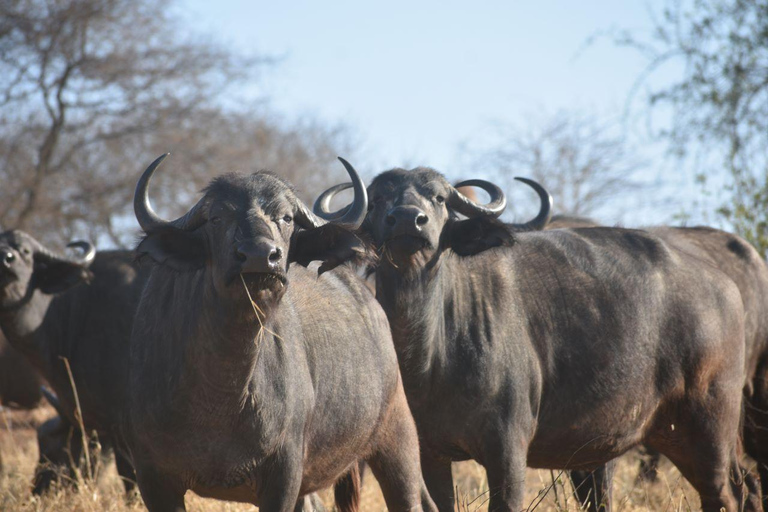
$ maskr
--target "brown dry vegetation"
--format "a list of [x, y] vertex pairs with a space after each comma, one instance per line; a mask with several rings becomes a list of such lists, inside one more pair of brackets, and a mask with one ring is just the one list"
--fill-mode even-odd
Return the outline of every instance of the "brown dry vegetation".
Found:
[[[0, 411], [0, 455], [4, 464], [0, 474], [0, 510], [8, 512], [21, 511], [52, 512], [67, 511], [90, 512], [124, 512], [145, 510], [139, 499], [127, 504], [114, 467], [107, 468], [97, 483], [87, 483], [80, 492], [58, 489], [42, 499], [30, 497], [30, 484], [37, 456], [34, 427], [54, 414], [52, 409], [44, 408], [32, 412]], [[686, 511], [699, 509], [698, 499], [694, 490], [667, 461], [661, 464], [659, 482], [652, 484], [636, 482], [637, 468], [637, 457], [629, 454], [620, 461], [614, 486], [615, 511], [657, 510], [662, 511]], [[562, 473], [545, 470], [529, 470], [527, 474], [526, 504], [529, 510], [552, 511], [576, 511], [580, 509], [572, 494], [569, 481]], [[488, 490], [484, 470], [474, 462], [454, 463], [454, 476], [459, 498], [458, 511], [487, 511]], [[253, 510], [253, 506], [204, 499], [188, 492], [186, 501], [189, 512], [232, 512]], [[387, 509], [374, 478], [367, 473], [363, 489], [362, 508], [363, 512], [377, 512]], [[326, 505], [332, 507], [332, 494], [328, 490], [322, 494]]]

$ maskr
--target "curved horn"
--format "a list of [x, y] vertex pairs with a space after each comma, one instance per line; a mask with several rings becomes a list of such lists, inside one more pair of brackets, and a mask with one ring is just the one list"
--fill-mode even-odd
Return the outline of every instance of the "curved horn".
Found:
[[[459, 182], [451, 189], [451, 195], [448, 200], [448, 205], [458, 212], [470, 218], [486, 215], [487, 216], [498, 217], [503, 213], [506, 207], [506, 196], [500, 187], [488, 181], [479, 179], [473, 179]], [[471, 200], [456, 189], [464, 186], [472, 186], [480, 188], [489, 194], [490, 198], [489, 204], [481, 205]]]
[[45, 386], [40, 386], [40, 391], [43, 396], [56, 411], [60, 415], [58, 416], [67, 417], [64, 413], [63, 408], [58, 398], [50, 389]]
[[350, 182], [335, 185], [323, 192], [316, 200], [313, 207], [314, 212], [320, 217], [326, 220], [332, 221], [342, 217], [349, 209], [350, 205], [348, 205], [335, 212], [330, 212], [330, 203], [339, 192], [350, 188], [354, 185]]
[[516, 176], [515, 180], [521, 181], [535, 190], [540, 198], [541, 204], [539, 213], [535, 218], [527, 222], [520, 224], [511, 225], [516, 229], [523, 231], [540, 230], [544, 229], [549, 222], [552, 216], [553, 202], [553, 198], [545, 188], [536, 181], [529, 179]]
[[[317, 216], [326, 220], [341, 224], [345, 224], [355, 229], [361, 225], [365, 218], [368, 206], [367, 190], [362, 180], [352, 165], [343, 158], [338, 157], [338, 159], [344, 166], [351, 179], [351, 182], [335, 185], [321, 194], [316, 201], [313, 208]], [[354, 198], [352, 203], [335, 212], [328, 211], [331, 201], [337, 193], [348, 188], [354, 188]]]
[[311, 212], [303, 202], [297, 198], [296, 201], [296, 207], [295, 216], [297, 224], [304, 228], [309, 229], [318, 227], [324, 224], [324, 222]]
[[93, 261], [95, 257], [96, 253], [96, 249], [94, 245], [86, 241], [74, 241], [69, 243], [66, 247], [71, 248], [76, 248], [81, 249], [83, 253], [79, 261], [85, 266], [89, 266]]
[[174, 228], [184, 230], [194, 230], [206, 222], [203, 198], [183, 216], [173, 221], [167, 221], [158, 216], [150, 205], [148, 194], [148, 187], [154, 172], [170, 153], [165, 153], [152, 162], [142, 175], [137, 183], [134, 198], [134, 212], [141, 228], [147, 233], [166, 228]]
[[85, 267], [87, 267], [90, 262], [86, 262], [68, 257], [53, 251], [46, 247], [33, 237], [27, 233], [22, 231], [16, 231], [19, 235], [24, 237], [32, 247], [32, 251], [35, 259], [41, 262], [67, 262], [79, 264]]

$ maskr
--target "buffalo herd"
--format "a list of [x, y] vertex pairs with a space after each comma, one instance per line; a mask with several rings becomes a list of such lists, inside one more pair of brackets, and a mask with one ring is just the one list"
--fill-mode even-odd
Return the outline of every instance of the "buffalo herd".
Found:
[[[475, 459], [487, 472], [490, 511], [522, 510], [526, 467], [569, 470], [580, 500], [588, 510], [611, 510], [612, 460], [636, 446], [668, 458], [697, 491], [704, 511], [762, 510], [768, 483], [768, 267], [754, 248], [738, 236], [704, 227], [632, 229], [602, 226], [584, 217], [552, 216], [552, 198], [538, 182], [518, 177], [539, 195], [541, 207], [531, 221], [513, 225], [498, 220], [508, 204], [503, 190], [489, 181], [474, 179], [452, 185], [433, 168], [393, 169], [377, 175], [367, 187], [351, 164], [339, 158], [352, 181], [331, 187], [309, 208], [286, 181], [269, 172], [222, 174], [211, 181], [196, 204], [177, 220], [164, 220], [150, 206], [150, 181], [167, 154], [143, 171], [134, 194], [134, 213], [144, 234], [133, 251], [98, 251], [88, 242], [76, 241], [60, 254], [19, 229], [0, 233], [0, 404], [28, 409], [47, 399], [58, 415], [38, 428], [39, 463], [31, 487], [36, 495], [77, 480], [72, 476], [96, 438], [104, 456], [112, 453], [129, 498], [137, 488], [149, 511], [184, 511], [186, 491], [217, 499], [251, 503], [269, 512], [323, 509], [315, 492], [333, 485], [337, 509], [348, 512], [359, 510], [362, 473], [369, 467], [390, 510], [454, 510], [456, 501], [451, 462]], [[353, 202], [334, 211], [333, 197], [351, 187]], [[482, 189], [490, 199], [478, 202], [471, 187]]]

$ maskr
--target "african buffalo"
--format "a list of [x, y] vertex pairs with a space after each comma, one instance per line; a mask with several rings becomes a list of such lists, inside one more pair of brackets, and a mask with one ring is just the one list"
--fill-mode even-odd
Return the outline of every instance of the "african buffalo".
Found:
[[[422, 466], [427, 485], [440, 510], [453, 510], [452, 460], [475, 459], [485, 466], [488, 476], [491, 510], [519, 510], [522, 504], [526, 465], [541, 468], [586, 469], [597, 467], [642, 442], [668, 456], [699, 492], [704, 511], [737, 510], [743, 499], [750, 510], [761, 510], [756, 478], [744, 472], [739, 462], [738, 439], [744, 381], [744, 313], [738, 288], [722, 271], [644, 231], [613, 228], [520, 232], [494, 219], [504, 211], [506, 198], [498, 186], [476, 179], [471, 184], [484, 188], [492, 198], [486, 206], [471, 202], [431, 168], [396, 169], [379, 174], [368, 188], [372, 205], [360, 232], [371, 237], [381, 257], [375, 270], [377, 297], [389, 318], [408, 399], [421, 436]], [[317, 200], [321, 207], [339, 189], [337, 185]], [[337, 215], [319, 207], [317, 214], [332, 220]]]
[[[745, 402], [744, 443], [747, 454], [757, 461], [761, 479], [763, 498], [768, 494], [768, 403], [768, 317], [765, 313], [768, 302], [768, 267], [757, 251], [745, 240], [736, 235], [708, 227], [662, 227], [647, 228], [651, 233], [677, 249], [714, 266], [728, 276], [738, 286], [746, 313], [745, 330], [745, 362], [747, 381], [744, 391]], [[547, 229], [595, 226], [600, 225], [591, 219], [561, 215], [548, 224]], [[650, 458], [641, 462], [641, 475], [654, 474], [659, 455], [651, 451]], [[585, 488], [605, 489], [609, 484], [601, 484], [599, 473], [597, 481], [593, 486], [588, 479]], [[588, 475], [575, 475], [576, 485]]]
[[747, 381], [744, 392], [745, 400], [744, 447], [747, 454], [757, 461], [764, 493], [768, 490], [768, 313], [768, 267], [756, 249], [741, 237], [719, 230], [706, 227], [658, 227], [649, 229], [649, 232], [665, 241], [670, 246], [720, 270], [738, 286], [744, 306], [746, 316], [745, 327], [746, 353], [745, 362]]
[[[95, 431], [103, 443], [113, 444], [119, 404], [125, 401], [126, 364], [132, 319], [147, 272], [142, 273], [133, 262], [133, 253], [126, 251], [108, 251], [96, 253], [90, 244], [75, 243], [86, 251], [81, 261], [53, 253], [27, 233], [15, 230], [0, 233], [0, 327], [11, 345], [28, 359], [50, 384], [60, 401], [59, 409], [64, 415], [57, 424], [41, 431], [45, 437], [38, 442], [45, 447], [65, 446], [70, 426], [77, 425], [75, 399], [66, 364], [69, 364], [82, 412], [82, 420], [88, 432]], [[134, 476], [130, 464], [116, 451], [117, 466], [128, 491], [133, 487]], [[44, 479], [39, 476], [46, 468], [39, 467], [35, 490], [41, 493], [55, 476], [49, 471]], [[41, 454], [56, 461], [69, 460], [65, 453], [53, 449]], [[83, 450], [70, 447], [75, 453]]]
[[[150, 511], [185, 511], [184, 496], [187, 489], [206, 497], [253, 503], [265, 511], [290, 511], [298, 498], [340, 479], [361, 459], [368, 463], [379, 481], [389, 510], [434, 508], [420, 473], [417, 434], [405, 397], [386, 316], [361, 279], [342, 263], [367, 257], [367, 246], [352, 232], [365, 217], [368, 196], [354, 169], [342, 160], [356, 187], [352, 208], [336, 223], [323, 224], [297, 197], [288, 183], [268, 172], [224, 174], [211, 182], [200, 201], [184, 216], [171, 222], [160, 219], [148, 204], [148, 183], [164, 156], [151, 163], [137, 184], [134, 206], [137, 219], [146, 234], [136, 249], [142, 259], [155, 262], [138, 308], [131, 341], [130, 382], [125, 431], [142, 496]], [[316, 259], [323, 264], [307, 268]]]

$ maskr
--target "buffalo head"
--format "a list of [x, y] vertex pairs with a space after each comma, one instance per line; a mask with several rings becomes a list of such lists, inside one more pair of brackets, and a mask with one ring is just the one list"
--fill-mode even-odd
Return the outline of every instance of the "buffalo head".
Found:
[[[504, 224], [495, 219], [503, 213], [506, 206], [505, 194], [497, 185], [484, 180], [468, 180], [453, 186], [439, 173], [429, 168], [420, 167], [412, 170], [394, 169], [383, 173], [374, 179], [369, 188], [370, 206], [363, 228], [371, 237], [379, 250], [383, 261], [387, 261], [399, 268], [421, 268], [442, 251], [449, 248], [460, 255], [472, 255], [489, 248], [511, 243], [513, 231], [542, 229], [550, 218], [551, 197], [538, 183], [522, 178], [517, 178], [535, 189], [541, 198], [542, 206], [537, 218], [523, 224]], [[335, 213], [329, 211], [329, 203], [336, 193], [352, 186], [348, 183], [330, 188], [320, 196], [315, 204], [315, 212], [321, 217], [331, 220], [345, 213], [349, 206]], [[488, 204], [479, 204], [460, 192], [458, 187], [481, 187], [490, 197]], [[462, 220], [459, 214], [467, 218]]]
[[83, 254], [79, 259], [66, 257], [49, 250], [27, 233], [17, 230], [0, 233], [0, 308], [5, 309], [19, 305], [37, 289], [47, 294], [60, 293], [77, 284], [90, 279], [91, 274], [88, 268], [95, 256], [95, 250], [91, 244], [81, 241], [69, 243], [68, 247], [77, 247], [83, 250]]
[[264, 171], [251, 174], [231, 173], [217, 177], [205, 188], [203, 197], [184, 216], [169, 222], [158, 217], [149, 204], [148, 188], [152, 175], [167, 154], [154, 161], [146, 170], [138, 182], [134, 200], [135, 215], [146, 235], [137, 248], [138, 256], [147, 256], [156, 262], [179, 271], [194, 271], [205, 268], [210, 272], [216, 292], [225, 296], [233, 285], [239, 286], [240, 276], [247, 282], [249, 288], [257, 292], [278, 292], [283, 289], [290, 263], [295, 262], [305, 266], [315, 260], [323, 260], [320, 273], [331, 269], [347, 260], [366, 255], [366, 247], [353, 232], [364, 220], [367, 207], [367, 194], [363, 184], [353, 167], [340, 158], [354, 184], [355, 198], [347, 212], [328, 225], [313, 214], [297, 196], [291, 186], [277, 176]]

